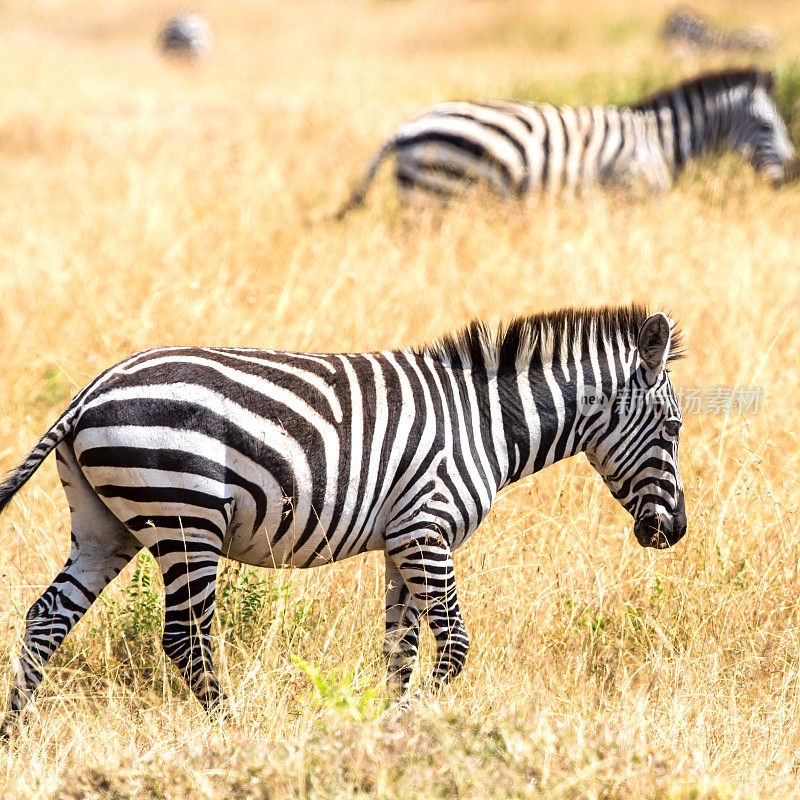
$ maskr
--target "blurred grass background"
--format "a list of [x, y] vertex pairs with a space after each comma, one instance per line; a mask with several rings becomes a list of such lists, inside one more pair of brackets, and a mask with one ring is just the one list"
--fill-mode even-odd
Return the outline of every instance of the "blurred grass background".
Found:
[[[480, 316], [492, 321], [563, 305], [642, 301], [673, 313], [685, 330], [690, 357], [672, 369], [681, 387], [762, 386], [764, 398], [757, 416], [688, 415], [680, 445], [690, 533], [673, 552], [645, 552], [634, 542], [630, 521], [581, 457], [558, 465], [503, 493], [490, 517], [457, 558], [461, 606], [474, 642], [466, 670], [453, 686], [399, 714], [382, 714], [382, 564], [373, 556], [314, 571], [277, 573], [226, 566], [215, 633], [216, 658], [233, 710], [225, 722], [205, 718], [159, 649], [161, 585], [147, 558], [130, 567], [79, 625], [52, 662], [22, 738], [0, 753], [0, 797], [298, 797], [787, 798], [798, 792], [800, 629], [798, 614], [798, 358], [798, 186], [771, 191], [731, 154], [692, 164], [669, 195], [635, 202], [611, 194], [510, 208], [478, 198], [441, 209], [402, 209], [386, 168], [363, 210], [337, 224], [327, 221], [386, 134], [428, 104], [450, 98], [511, 97], [566, 103], [626, 102], [702, 70], [751, 63], [747, 56], [675, 55], [658, 37], [670, 3], [489, 0], [330, 0], [197, 2], [216, 33], [216, 54], [194, 68], [163, 61], [153, 46], [159, 26], [175, 6], [159, 1], [8, 0], [0, 6], [0, 243], [1, 468], [15, 466], [79, 387], [128, 352], [160, 344], [201, 343], [325, 351], [360, 351], [421, 342]], [[51, 459], [5, 513], [0, 532], [0, 698], [7, 692], [26, 609], [61, 566], [68, 550], [68, 512]], [[750, 3], [698, 3], [697, 10], [724, 25], [771, 24], [782, 44], [759, 61], [778, 72], [777, 96], [800, 142], [800, 2]], [[431, 669], [429, 640], [420, 670]]]

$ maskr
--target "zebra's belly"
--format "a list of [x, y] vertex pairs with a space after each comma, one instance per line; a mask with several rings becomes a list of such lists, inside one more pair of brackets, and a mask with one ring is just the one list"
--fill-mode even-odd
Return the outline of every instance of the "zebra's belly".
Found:
[[222, 553], [225, 557], [251, 565], [274, 568], [310, 568], [332, 563], [367, 551], [383, 549], [386, 540], [372, 528], [363, 536], [346, 536], [344, 532], [326, 531], [319, 524], [302, 530], [292, 524], [287, 528], [281, 524], [282, 514], [268, 516], [264, 525], [254, 531], [248, 521], [240, 521], [235, 516], [223, 543]]

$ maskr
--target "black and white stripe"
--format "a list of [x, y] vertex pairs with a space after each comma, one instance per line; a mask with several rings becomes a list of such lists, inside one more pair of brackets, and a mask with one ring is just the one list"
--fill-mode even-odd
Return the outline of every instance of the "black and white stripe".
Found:
[[773, 85], [771, 74], [753, 69], [706, 74], [662, 91], [634, 106], [559, 107], [522, 102], [454, 102], [437, 105], [397, 129], [374, 157], [365, 176], [337, 216], [361, 204], [383, 160], [394, 153], [396, 178], [403, 194], [420, 189], [448, 199], [474, 184], [487, 186], [502, 197], [520, 197], [535, 191], [585, 190], [597, 184], [629, 185], [640, 183], [660, 191], [669, 188], [689, 160], [728, 145], [776, 183], [786, 180], [796, 156], [783, 120], [770, 94]]
[[386, 553], [386, 649], [392, 688], [405, 691], [418, 647], [420, 615], [426, 616], [439, 646], [433, 681], [447, 681], [462, 669], [469, 643], [457, 603], [452, 553], [479, 527], [499, 489], [574, 453], [585, 452], [617, 498], [635, 518], [634, 532], [642, 545], [664, 547], [678, 541], [686, 527], [677, 453], [680, 412], [664, 365], [677, 355], [672, 323], [665, 316], [634, 307], [560, 311], [516, 320], [495, 333], [479, 323], [425, 348], [358, 354], [312, 354], [243, 349], [174, 347], [139, 353], [106, 371], [82, 391], [19, 468], [0, 487], [1, 510], [53, 448], [72, 515], [72, 549], [65, 568], [29, 611], [18, 679], [14, 685], [4, 726], [7, 732], [39, 682], [45, 662], [97, 596], [142, 547], [148, 548], [161, 568], [166, 591], [163, 645], [203, 704], [212, 708], [221, 698], [208, 644], [220, 556], [255, 565], [313, 567], [376, 549]]

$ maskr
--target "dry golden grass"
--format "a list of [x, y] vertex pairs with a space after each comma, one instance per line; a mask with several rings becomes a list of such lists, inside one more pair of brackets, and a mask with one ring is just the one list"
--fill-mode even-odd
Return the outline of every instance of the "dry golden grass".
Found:
[[[673, 313], [683, 324], [691, 357], [673, 369], [682, 386], [760, 385], [766, 396], [758, 416], [689, 416], [681, 440], [690, 534], [672, 552], [644, 552], [633, 540], [630, 522], [582, 458], [560, 464], [504, 493], [490, 517], [457, 559], [460, 599], [473, 644], [466, 671], [453, 686], [399, 714], [381, 715], [382, 567], [373, 557], [306, 573], [240, 573], [249, 590], [229, 590], [216, 636], [219, 668], [232, 702], [230, 720], [207, 719], [176, 678], [153, 637], [155, 600], [129, 568], [71, 635], [49, 669], [24, 735], [0, 753], [0, 794], [3, 798], [296, 797], [788, 798], [799, 792], [800, 706], [798, 359], [800, 188], [771, 191], [731, 156], [692, 167], [669, 196], [634, 203], [614, 196], [509, 209], [474, 200], [447, 210], [401, 210], [389, 180], [380, 180], [365, 209], [337, 225], [326, 221], [385, 134], [425, 104], [450, 97], [525, 95], [570, 102], [633, 99], [639, 91], [722, 62], [718, 57], [679, 61], [656, 38], [669, 3], [576, 1], [568, 4], [448, 0], [197, 3], [216, 29], [217, 54], [195, 70], [164, 63], [151, 45], [171, 2], [9, 1], [2, 6], [0, 88], [0, 299], [2, 468], [14, 467], [79, 386], [129, 351], [166, 343], [206, 343], [320, 350], [365, 350], [421, 341], [479, 315], [491, 320], [562, 305], [642, 300]], [[26, 608], [60, 568], [68, 547], [68, 514], [51, 459], [8, 510], [0, 526], [0, 699], [5, 697]], [[800, 46], [800, 4], [756, 6], [715, 2], [701, 9], [729, 24], [772, 23], [783, 39], [771, 63], [783, 68]]]

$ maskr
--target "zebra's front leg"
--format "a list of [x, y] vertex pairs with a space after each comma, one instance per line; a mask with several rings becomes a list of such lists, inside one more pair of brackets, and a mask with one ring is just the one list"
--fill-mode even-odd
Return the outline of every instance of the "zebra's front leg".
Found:
[[210, 632], [215, 606], [215, 590], [219, 551], [218, 547], [188, 541], [176, 542], [172, 539], [172, 547], [162, 545], [151, 549], [162, 572], [165, 588], [165, 620], [162, 644], [166, 655], [175, 663], [189, 687], [206, 710], [216, 709], [225, 699], [214, 670], [210, 640]]
[[460, 673], [464, 665], [469, 647], [469, 637], [460, 615], [456, 592], [454, 568], [450, 547], [442, 535], [437, 530], [427, 529], [410, 539], [405, 534], [402, 542], [395, 544], [390, 540], [387, 549], [388, 557], [398, 570], [419, 611], [426, 616], [437, 645], [437, 655], [432, 677], [434, 688], [450, 681]]
[[387, 664], [387, 682], [389, 693], [400, 697], [406, 693], [417, 656], [419, 644], [419, 612], [400, 571], [387, 556], [385, 568], [386, 600], [386, 632], [384, 642], [384, 653]]

